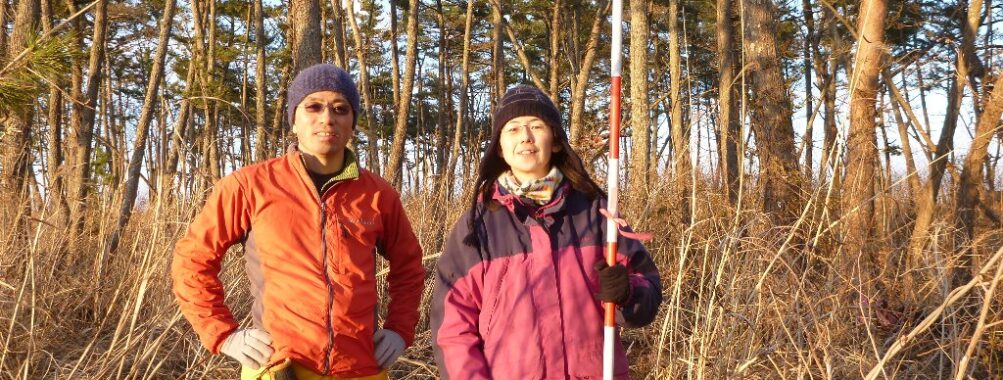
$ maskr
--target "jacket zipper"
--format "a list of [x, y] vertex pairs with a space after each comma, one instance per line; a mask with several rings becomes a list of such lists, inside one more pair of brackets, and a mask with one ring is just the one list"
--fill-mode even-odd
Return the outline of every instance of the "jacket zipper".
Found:
[[330, 357], [333, 346], [334, 333], [331, 318], [331, 309], [333, 305], [334, 293], [329, 274], [326, 240], [326, 230], [325, 226], [326, 220], [326, 208], [322, 201], [320, 204], [320, 213], [322, 253], [322, 259], [325, 284], [328, 294], [326, 312], [327, 313], [326, 324], [329, 340], [325, 349], [324, 364], [324, 374], [326, 375], [330, 369]]
[[[333, 318], [332, 310], [334, 299], [334, 290], [332, 281], [329, 272], [329, 268], [328, 251], [326, 242], [327, 238], [326, 229], [327, 209], [324, 200], [324, 194], [319, 194], [318, 190], [318, 202], [320, 209], [320, 218], [323, 271], [324, 271], [325, 285], [327, 289], [326, 326], [327, 328], [329, 341], [325, 349], [323, 374], [326, 376], [330, 374], [330, 365], [334, 342], [335, 333], [332, 320]], [[349, 180], [343, 180], [331, 185], [325, 192], [325, 194], [342, 183]]]
[[329, 272], [326, 227], [327, 212], [324, 200], [324, 195], [330, 192], [344, 182], [357, 180], [357, 178], [341, 180], [328, 187], [323, 194], [314, 186], [312, 182], [308, 182], [308, 187], [313, 188], [320, 211], [321, 246], [322, 252], [322, 267], [324, 274], [325, 284], [327, 291], [326, 325], [328, 333], [328, 343], [325, 349], [323, 375], [327, 376], [330, 372], [330, 362], [333, 349], [335, 332], [333, 328], [333, 315], [331, 311], [334, 300], [334, 289]]

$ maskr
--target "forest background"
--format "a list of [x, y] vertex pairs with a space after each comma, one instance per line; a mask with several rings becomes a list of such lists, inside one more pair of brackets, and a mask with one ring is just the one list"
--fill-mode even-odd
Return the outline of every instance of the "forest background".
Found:
[[[1003, 273], [1003, 174], [1000, 170], [1003, 107], [1002, 2], [899, 0], [628, 0], [624, 14], [624, 70], [622, 210], [635, 228], [655, 233], [648, 245], [662, 273], [665, 301], [655, 324], [623, 333], [635, 378], [786, 378], [809, 379], [890, 378], [1003, 378], [1003, 300], [997, 288]], [[298, 68], [325, 61], [350, 69], [361, 89], [363, 102], [355, 146], [364, 166], [390, 180], [401, 192], [432, 271], [446, 234], [467, 200], [497, 100], [507, 87], [524, 82], [539, 86], [560, 106], [574, 146], [605, 186], [609, 94], [611, 8], [610, 1], [308, 0], [273, 1], [199, 0], [0, 0], [0, 335], [0, 379], [237, 378], [237, 364], [202, 348], [172, 299], [167, 272], [172, 249], [215, 181], [243, 165], [281, 155], [291, 138], [284, 121], [285, 89]], [[436, 378], [428, 331], [426, 292], [416, 345], [390, 371], [393, 378]], [[233, 248], [224, 267], [229, 303], [240, 317], [250, 308], [239, 247]]]

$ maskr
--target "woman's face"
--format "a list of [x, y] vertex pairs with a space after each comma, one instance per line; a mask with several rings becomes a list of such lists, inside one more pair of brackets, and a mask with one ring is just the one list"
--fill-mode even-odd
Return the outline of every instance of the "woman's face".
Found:
[[550, 170], [550, 161], [552, 154], [560, 151], [560, 146], [554, 144], [554, 134], [552, 128], [542, 120], [534, 116], [521, 116], [509, 120], [501, 129], [499, 138], [500, 154], [510, 168], [515, 177], [522, 183], [544, 177]]
[[309, 95], [296, 107], [293, 130], [297, 136], [299, 148], [302, 152], [320, 158], [333, 157], [343, 152], [352, 136], [354, 119], [353, 111], [349, 102], [341, 93], [330, 91], [319, 91]]

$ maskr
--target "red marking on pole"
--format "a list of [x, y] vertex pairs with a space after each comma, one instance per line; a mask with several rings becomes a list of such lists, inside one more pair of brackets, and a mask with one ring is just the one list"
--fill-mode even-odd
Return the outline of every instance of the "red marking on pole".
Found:
[[[615, 304], [611, 302], [604, 302], [604, 326], [613, 327], [616, 325], [615, 316]], [[607, 264], [611, 266], [616, 265], [617, 242], [612, 242], [607, 244], [606, 257]]]
[[619, 158], [619, 145], [620, 135], [621, 113], [621, 76], [611, 76], [611, 89], [610, 120], [610, 133], [609, 137], [610, 149], [609, 153], [611, 158]]
[[[621, 78], [618, 74], [611, 77], [611, 91], [610, 114], [609, 153], [610, 163], [618, 162], [619, 156], [620, 125], [621, 123]], [[607, 302], [604, 305], [604, 325], [608, 327], [612, 327], [616, 325], [615, 318], [615, 304]], [[616, 264], [616, 260], [617, 244], [615, 240], [612, 242], [607, 242], [606, 259], [608, 265], [613, 266]], [[611, 165], [607, 168], [614, 173], [613, 178], [619, 178], [619, 166]], [[618, 196], [617, 191], [612, 191], [607, 195], [611, 199], [616, 199]], [[617, 159], [617, 161], [612, 161], [612, 159]], [[610, 187], [615, 190], [615, 187]]]

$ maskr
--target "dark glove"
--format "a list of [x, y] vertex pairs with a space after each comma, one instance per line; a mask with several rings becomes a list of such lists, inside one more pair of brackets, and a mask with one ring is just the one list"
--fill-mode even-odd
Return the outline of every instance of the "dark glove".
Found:
[[598, 298], [603, 301], [612, 302], [619, 305], [623, 305], [629, 300], [630, 294], [630, 287], [627, 268], [621, 264], [610, 267], [605, 260], [600, 260], [595, 264], [594, 269], [598, 271], [599, 277], [600, 290], [598, 294]]

